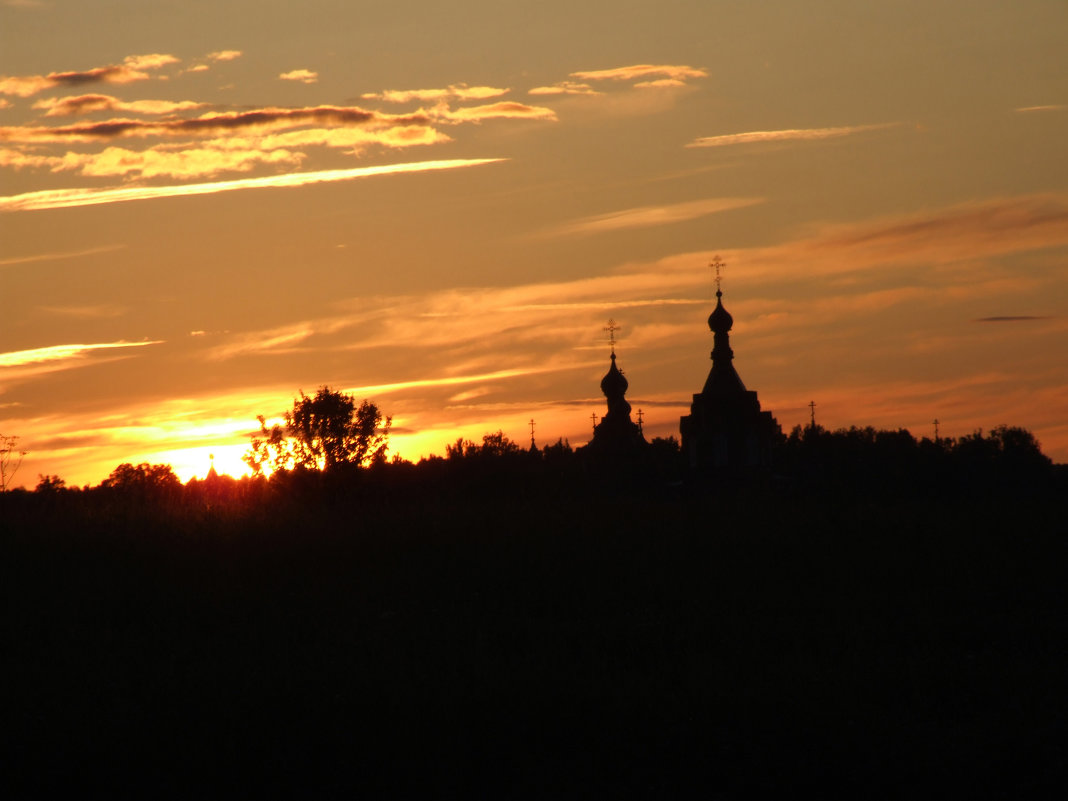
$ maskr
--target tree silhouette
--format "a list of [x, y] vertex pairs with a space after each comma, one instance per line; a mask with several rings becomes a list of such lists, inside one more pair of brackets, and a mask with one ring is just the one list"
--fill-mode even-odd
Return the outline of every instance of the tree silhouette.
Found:
[[293, 402], [293, 408], [284, 415], [285, 425], [274, 424], [268, 429], [264, 415], [256, 417], [260, 424], [259, 436], [253, 435], [250, 451], [242, 457], [258, 476], [268, 466], [271, 471], [298, 468], [328, 471], [341, 465], [361, 466], [385, 460], [392, 417], [383, 417], [377, 405], [366, 400], [357, 405], [354, 397], [322, 386], [312, 399], [300, 391], [300, 397]]
[[7, 491], [27, 452], [17, 449], [18, 436], [8, 436], [0, 434], [0, 492]]

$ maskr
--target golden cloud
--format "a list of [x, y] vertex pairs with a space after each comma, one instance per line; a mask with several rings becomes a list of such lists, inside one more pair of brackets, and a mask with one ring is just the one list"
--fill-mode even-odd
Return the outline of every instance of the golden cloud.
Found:
[[437, 89], [391, 90], [375, 93], [365, 93], [360, 97], [392, 103], [405, 103], [413, 101], [426, 102], [436, 102], [450, 99], [467, 100], [475, 100], [488, 99], [501, 96], [508, 93], [510, 89], [485, 86], [478, 86], [470, 87], [463, 83]]
[[301, 82], [307, 84], [317, 83], [319, 77], [317, 72], [312, 71], [305, 69], [296, 69], [283, 73], [279, 74], [278, 78], [282, 80]]
[[95, 83], [125, 84], [150, 78], [145, 70], [153, 70], [178, 62], [177, 58], [168, 54], [146, 54], [129, 56], [120, 64], [94, 68], [83, 71], [52, 72], [47, 75], [17, 76], [0, 78], [0, 94], [4, 94], [27, 97], [49, 88], [62, 85], [73, 86]]
[[655, 80], [638, 82], [633, 85], [637, 88], [667, 88], [682, 87], [687, 85], [685, 81], [674, 78], [664, 78]]
[[535, 87], [527, 91], [529, 95], [598, 95], [602, 93], [592, 88], [589, 84], [570, 81], [563, 81], [552, 85]]
[[75, 189], [45, 190], [0, 198], [0, 213], [7, 212], [63, 208], [168, 197], [207, 194], [253, 188], [286, 187], [354, 179], [378, 175], [463, 168], [502, 161], [505, 159], [491, 158], [487, 159], [461, 159], [415, 162], [346, 169], [298, 173], [205, 183], [164, 186], [152, 186], [94, 189], [79, 188]]
[[687, 144], [686, 147], [715, 147], [754, 143], [797, 140], [818, 140], [848, 136], [853, 134], [894, 127], [901, 123], [876, 124], [808, 129], [788, 129], [769, 131], [756, 131], [741, 133], [698, 138]]
[[207, 54], [206, 58], [212, 61], [218, 62], [225, 61], [230, 61], [238, 58], [242, 56], [243, 52], [239, 50], [220, 50]]
[[524, 119], [556, 121], [558, 116], [552, 109], [509, 101], [479, 106], [462, 108], [451, 110], [443, 106], [434, 108], [428, 113], [435, 118], [454, 123], [473, 122], [479, 122], [489, 119]]
[[223, 132], [245, 130], [282, 130], [311, 124], [354, 125], [394, 125], [425, 124], [431, 120], [425, 113], [419, 112], [403, 115], [394, 115], [352, 107], [322, 105], [311, 107], [289, 108], [268, 107], [246, 111], [209, 113], [194, 118], [157, 120], [116, 119], [56, 127], [0, 127], [0, 141], [35, 143], [58, 142], [87, 142], [125, 137], [216, 135]]
[[570, 77], [588, 81], [609, 80], [623, 81], [657, 77], [681, 82], [689, 78], [696, 78], [707, 77], [708, 73], [706, 70], [685, 65], [660, 65], [640, 64], [603, 70], [571, 72]]
[[46, 109], [45, 117], [68, 116], [84, 114], [100, 111], [116, 111], [155, 115], [160, 115], [201, 108], [208, 104], [192, 101], [145, 100], [126, 102], [110, 95], [98, 94], [81, 95], [42, 99], [33, 104], [33, 109]]
[[68, 344], [25, 350], [0, 353], [0, 368], [5, 368], [38, 363], [70, 360], [82, 357], [94, 351], [121, 348], [141, 347], [156, 344], [162, 344], [161, 340], [152, 341], [130, 342], [123, 341], [106, 343], [86, 344]]

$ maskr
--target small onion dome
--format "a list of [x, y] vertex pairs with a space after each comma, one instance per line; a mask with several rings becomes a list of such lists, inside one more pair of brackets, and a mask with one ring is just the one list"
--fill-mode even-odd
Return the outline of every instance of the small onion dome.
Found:
[[733, 323], [733, 319], [723, 306], [721, 301], [722, 295], [722, 291], [717, 291], [717, 305], [713, 312], [709, 315], [708, 322], [709, 328], [715, 333], [727, 333], [732, 327]]
[[622, 372], [617, 367], [615, 361], [616, 357], [613, 351], [611, 358], [611, 365], [608, 371], [603, 378], [600, 385], [602, 391], [606, 397], [621, 396], [625, 393], [628, 387], [628, 382]]

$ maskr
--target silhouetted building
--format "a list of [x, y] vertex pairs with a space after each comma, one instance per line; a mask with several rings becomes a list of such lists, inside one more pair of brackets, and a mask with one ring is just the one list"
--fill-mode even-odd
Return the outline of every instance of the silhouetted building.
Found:
[[[600, 387], [607, 400], [608, 411], [594, 427], [594, 436], [588, 447], [590, 452], [598, 456], [615, 456], [624, 457], [640, 453], [647, 444], [638, 425], [631, 420], [631, 406], [625, 398], [628, 382], [623, 373], [617, 366], [613, 343], [611, 353], [611, 363], [608, 371], [601, 380]], [[610, 327], [614, 328], [614, 322]]]
[[770, 466], [773, 445], [781, 435], [781, 428], [770, 412], [762, 411], [755, 391], [747, 390], [733, 365], [733, 353], [729, 344], [729, 332], [733, 324], [733, 318], [722, 305], [722, 296], [717, 277], [716, 307], [707, 320], [714, 335], [714, 347], [711, 354], [713, 365], [701, 393], [693, 395], [690, 415], [681, 417], [680, 428], [683, 450], [692, 468], [703, 469], [737, 470]]

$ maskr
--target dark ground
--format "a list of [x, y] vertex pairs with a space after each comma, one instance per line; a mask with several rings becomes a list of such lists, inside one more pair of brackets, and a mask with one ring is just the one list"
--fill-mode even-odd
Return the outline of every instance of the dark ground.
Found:
[[1068, 548], [1061, 491], [960, 492], [944, 498], [734, 487], [710, 495], [683, 491], [575, 493], [497, 483], [309, 498], [238, 512], [221, 509], [166, 515], [153, 508], [85, 511], [27, 503], [0, 508], [4, 645], [2, 795], [7, 798], [345, 797], [641, 798], [1059, 798], [1068, 775], [1065, 685], [1068, 674]]

